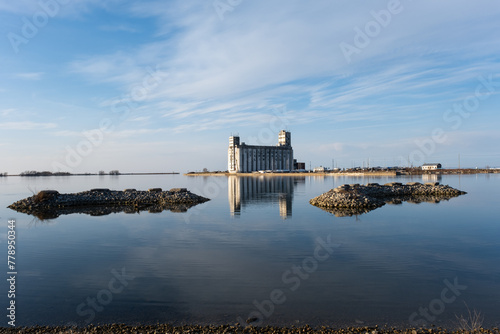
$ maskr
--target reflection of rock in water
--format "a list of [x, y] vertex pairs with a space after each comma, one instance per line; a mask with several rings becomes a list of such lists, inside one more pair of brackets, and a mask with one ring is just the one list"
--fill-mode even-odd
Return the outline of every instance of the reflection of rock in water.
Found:
[[294, 188], [297, 184], [305, 182], [305, 177], [273, 176], [251, 176], [247, 177], [233, 176], [228, 176], [228, 197], [231, 215], [240, 215], [242, 207], [253, 204], [259, 204], [273, 202], [278, 202], [280, 215], [283, 219], [292, 215], [292, 203]]
[[310, 200], [310, 204], [317, 206], [339, 217], [358, 215], [369, 212], [386, 204], [398, 205], [406, 201], [411, 203], [418, 204], [423, 202], [438, 203], [443, 200], [448, 200], [466, 193], [448, 186], [433, 183], [421, 184], [417, 182], [413, 182], [405, 185], [398, 183], [391, 183], [384, 185], [372, 183], [365, 186], [357, 184], [340, 186]]
[[74, 194], [60, 194], [56, 191], [50, 190], [40, 192], [36, 195], [16, 202], [8, 207], [14, 210], [32, 215], [42, 220], [51, 219], [55, 219], [61, 215], [65, 215], [77, 213], [86, 214], [93, 216], [101, 216], [119, 212], [130, 213], [138, 213], [142, 211], [147, 211], [151, 213], [157, 213], [167, 210], [175, 212], [185, 212], [191, 207], [203, 202], [208, 201], [208, 199], [192, 193], [183, 188], [177, 188], [167, 191], [163, 191], [159, 188], [154, 188], [147, 191], [137, 191], [134, 189], [127, 189], [124, 191], [112, 191], [108, 189], [95, 189]]

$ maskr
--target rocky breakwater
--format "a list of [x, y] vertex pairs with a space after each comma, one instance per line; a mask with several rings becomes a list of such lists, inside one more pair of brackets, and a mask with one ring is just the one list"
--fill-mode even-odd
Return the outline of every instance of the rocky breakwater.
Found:
[[428, 202], [437, 203], [443, 200], [447, 200], [467, 193], [445, 185], [441, 185], [436, 182], [422, 184], [418, 182], [413, 182], [405, 184], [394, 182], [383, 185], [376, 183], [369, 183], [366, 185], [355, 184], [347, 185], [349, 184], [342, 185], [310, 200], [310, 204], [321, 208], [338, 216], [349, 216], [363, 214], [382, 206], [386, 204], [400, 204], [404, 201], [415, 203]]
[[165, 191], [160, 188], [152, 188], [146, 191], [142, 191], [134, 189], [127, 189], [120, 191], [105, 189], [94, 189], [87, 191], [77, 193], [61, 194], [57, 191], [53, 190], [47, 190], [41, 191], [35, 195], [18, 201], [7, 207], [16, 211], [36, 216], [40, 219], [52, 219], [64, 214], [81, 213], [96, 216], [119, 212], [133, 213], [142, 211], [159, 212], [166, 210], [177, 212], [183, 212], [195, 205], [208, 201], [209, 199], [192, 193], [185, 188], [175, 188]]

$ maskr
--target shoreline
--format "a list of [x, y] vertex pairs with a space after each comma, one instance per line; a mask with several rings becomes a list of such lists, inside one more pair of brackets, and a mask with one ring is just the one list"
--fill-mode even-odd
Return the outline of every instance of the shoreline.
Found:
[[443, 169], [435, 171], [425, 171], [412, 169], [414, 170], [394, 171], [382, 171], [342, 172], [289, 172], [285, 173], [281, 172], [272, 172], [262, 173], [258, 172], [242, 173], [216, 172], [191, 172], [182, 174], [185, 176], [245, 176], [243, 177], [251, 176], [255, 177], [256, 176], [288, 176], [292, 177], [297, 176], [330, 176], [334, 177], [341, 176], [357, 176], [361, 177], [368, 176], [385, 176], [389, 177], [406, 176], [431, 175], [441, 176], [444, 175], [462, 175], [485, 174], [499, 174], [500, 170], [482, 169]]
[[[473, 331], [457, 329], [448, 329], [440, 327], [421, 328], [407, 327], [409, 328], [371, 326], [355, 327], [337, 327], [315, 326], [304, 325], [300, 326], [269, 326], [261, 327], [234, 325], [181, 325], [175, 326], [167, 324], [141, 325], [108, 324], [106, 325], [90, 325], [86, 327], [50, 326], [37, 326], [6, 328], [2, 327], [1, 332], [6, 333], [140, 333], [144, 334], [163, 333], [256, 333], [285, 333], [338, 334], [343, 334], [347, 333], [356, 334], [384, 334], [388, 333], [403, 334], [459, 334], [470, 333]], [[489, 328], [481, 327], [474, 330], [474, 332], [488, 334], [499, 334], [499, 329], [495, 327]]]
[[129, 175], [178, 175], [181, 173], [179, 172], [138, 172], [136, 173], [126, 173], [112, 174], [86, 173], [64, 174], [55, 174], [57, 173], [51, 174], [29, 175], [14, 174], [0, 175], [0, 178], [5, 177], [24, 177], [28, 178], [33, 177], [45, 177], [62, 176], [66, 177], [75, 176], [111, 176], [116, 177], [114, 176]]
[[[270, 172], [262, 173], [258, 172], [240, 173], [230, 173], [225, 171], [207, 172], [193, 172], [181, 173], [185, 176], [272, 176], [330, 176], [334, 177], [339, 176], [356, 176], [360, 177], [369, 176], [388, 176], [386, 177], [403, 176], [430, 175], [462, 175], [485, 174], [500, 174], [500, 169], [445, 169], [430, 171], [424, 171], [416, 169], [407, 169], [409, 170], [387, 171], [351, 171], [329, 172]], [[55, 174], [47, 175], [43, 174], [37, 175], [30, 175], [12, 174], [0, 175], [0, 179], [11, 177], [21, 177], [26, 178], [62, 176], [66, 177], [77, 176], [110, 176], [114, 177], [121, 176], [161, 175], [180, 175], [180, 172], [138, 172], [134, 173], [107, 174], [89, 173], [61, 174]]]

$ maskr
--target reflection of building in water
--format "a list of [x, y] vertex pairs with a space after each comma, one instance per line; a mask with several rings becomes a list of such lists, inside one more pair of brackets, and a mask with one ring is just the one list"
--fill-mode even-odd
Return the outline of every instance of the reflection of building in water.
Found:
[[280, 215], [283, 219], [292, 215], [292, 203], [294, 188], [297, 184], [305, 182], [305, 177], [280, 177], [276, 176], [268, 177], [264, 176], [256, 177], [250, 177], [228, 176], [228, 196], [231, 215], [240, 215], [242, 208], [247, 205], [265, 205], [271, 203], [278, 203]]
[[425, 182], [441, 182], [442, 180], [442, 175], [436, 174], [422, 174], [422, 181]]

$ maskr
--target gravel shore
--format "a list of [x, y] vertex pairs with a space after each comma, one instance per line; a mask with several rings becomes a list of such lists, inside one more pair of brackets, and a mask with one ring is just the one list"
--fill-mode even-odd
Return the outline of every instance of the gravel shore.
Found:
[[32, 327], [6, 328], [0, 328], [0, 333], [52, 333], [56, 334], [77, 333], [93, 334], [102, 333], [123, 333], [152, 334], [169, 333], [173, 334], [188, 333], [223, 333], [227, 334], [246, 333], [290, 333], [333, 334], [383, 334], [387, 333], [404, 334], [463, 334], [467, 333], [488, 334], [499, 334], [499, 328], [484, 329], [480, 328], [472, 332], [461, 330], [449, 330], [441, 328], [421, 329], [408, 328], [408, 329], [369, 327], [351, 327], [341, 328], [319, 327], [301, 326], [303, 327], [275, 327], [271, 326], [261, 327], [244, 327], [236, 325], [205, 326], [191, 325], [179, 326], [175, 327], [167, 324], [162, 324], [143, 326], [130, 326], [118, 324], [95, 326], [90, 326], [82, 328], [58, 327], [42, 327], [38, 326]]

